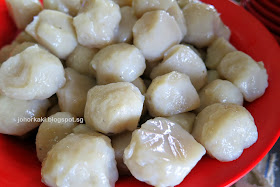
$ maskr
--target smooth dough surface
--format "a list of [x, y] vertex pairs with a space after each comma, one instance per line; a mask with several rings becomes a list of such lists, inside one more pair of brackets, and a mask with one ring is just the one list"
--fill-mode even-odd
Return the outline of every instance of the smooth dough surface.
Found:
[[244, 97], [245, 100], [251, 102], [263, 95], [265, 91], [268, 86], [268, 77], [267, 72], [264, 66], [263, 62], [255, 62], [251, 57], [244, 53], [239, 51], [235, 51], [227, 54], [222, 60], [217, 69], [220, 75], [224, 78], [230, 81], [239, 88]]
[[43, 118], [46, 116], [47, 110], [50, 105], [50, 103], [47, 99], [43, 100], [32, 100], [28, 101], [12, 99], [8, 97], [1, 95], [0, 96], [0, 133], [5, 134], [12, 135], [21, 136], [25, 134], [34, 129], [40, 125], [40, 122], [36, 122], [35, 118]]
[[182, 39], [184, 38], [187, 33], [187, 29], [186, 22], [183, 12], [177, 3], [174, 2], [166, 11], [172, 16], [175, 18], [176, 22], [177, 22], [182, 34]]
[[185, 18], [188, 31], [184, 39], [185, 42], [195, 45], [197, 47], [201, 48], [209, 46], [213, 40], [217, 37], [223, 37], [228, 40], [231, 34], [229, 28], [224, 25], [220, 18], [218, 13], [214, 7], [214, 6], [208, 4], [202, 3], [190, 3], [183, 8], [183, 11]]
[[49, 186], [59, 186], [63, 187], [72, 186], [85, 186], [108, 187], [113, 187], [118, 178], [118, 170], [117, 172], [115, 157], [113, 148], [111, 147], [110, 138], [103, 136], [96, 136], [85, 134], [70, 134], [55, 145], [49, 152], [47, 157], [44, 161], [42, 165], [42, 169], [41, 173], [42, 177], [42, 181]]
[[66, 68], [65, 71], [66, 82], [64, 86], [57, 91], [58, 101], [60, 109], [64, 112], [69, 112], [77, 116], [78, 117], [83, 117], [84, 115], [84, 111], [87, 98], [87, 94], [90, 89], [96, 85], [96, 84], [95, 80], [85, 75], [83, 75], [70, 68]]
[[105, 134], [112, 133], [118, 133], [123, 132], [127, 130], [132, 131], [136, 129], [143, 109], [144, 97], [141, 93], [137, 87], [130, 83], [124, 82], [117, 83], [113, 83], [101, 86], [95, 86], [88, 92], [86, 105], [85, 110], [85, 120], [88, 125], [92, 127], [96, 130]]
[[133, 8], [129, 6], [125, 6], [120, 9], [121, 13], [121, 17], [122, 17], [120, 22], [117, 35], [117, 39], [118, 43], [131, 43], [133, 38], [132, 29], [137, 20], [137, 18], [135, 15], [134, 10]]
[[0, 69], [0, 88], [3, 94], [15, 99], [26, 100], [40, 99], [41, 100], [51, 97], [56, 91], [64, 85], [65, 81], [63, 65], [59, 59], [47, 51], [41, 48], [37, 45], [29, 47], [22, 52], [15, 56], [10, 58], [4, 63], [2, 65]]
[[209, 47], [207, 49], [207, 53], [205, 63], [208, 69], [216, 69], [219, 64], [225, 55], [231, 52], [236, 51], [235, 47], [227, 40], [221, 37], [213, 41]]
[[42, 6], [39, 0], [5, 0], [9, 13], [13, 19], [18, 29], [23, 29], [32, 21], [34, 16], [35, 16], [42, 10]]
[[175, 5], [175, 0], [145, 0], [145, 3], [143, 3], [143, 0], [133, 0], [132, 2], [132, 6], [134, 9], [136, 15], [139, 19], [142, 15], [143, 16], [144, 13], [157, 10], [165, 10], [165, 11], [170, 8], [174, 3]]
[[142, 75], [146, 67], [145, 60], [143, 55], [140, 50], [133, 45], [128, 44], [124, 43], [120, 43], [118, 44], [114, 44], [104, 48], [99, 51], [93, 58], [91, 62], [92, 68], [96, 69], [96, 73], [97, 83], [101, 85], [117, 82], [131, 82], [138, 78], [138, 77]]
[[73, 23], [75, 27], [78, 39], [79, 44], [91, 48], [102, 48], [113, 43], [114, 41], [116, 29], [118, 29], [119, 24], [121, 19], [121, 14], [120, 9], [118, 4], [111, 0], [85, 0], [83, 6], [80, 10], [79, 14], [75, 17]]
[[201, 58], [189, 47], [185, 45], [176, 45], [171, 48], [165, 52], [163, 62], [158, 65], [159, 66], [154, 67], [150, 75], [151, 79], [153, 79], [158, 76], [161, 75], [174, 71], [177, 71], [185, 74], [189, 76], [192, 83], [194, 87], [198, 90], [204, 86], [207, 80], [207, 70], [205, 65]]
[[40, 162], [42, 162], [46, 158], [47, 154], [56, 143], [57, 143], [69, 134], [73, 133], [72, 132], [72, 129], [78, 124], [73, 121], [69, 120], [77, 118], [73, 115], [69, 113], [65, 112], [59, 112], [55, 114], [48, 117], [51, 120], [47, 120], [40, 125], [36, 138], [36, 148], [37, 156]]
[[177, 0], [177, 2], [181, 9], [182, 8], [183, 9], [187, 4], [194, 3], [200, 3], [200, 1], [198, 0]]
[[193, 126], [195, 119], [196, 115], [195, 114], [190, 112], [186, 112], [186, 113], [177, 114], [172, 116], [166, 117], [164, 117], [171, 121], [178, 124], [179, 125], [188, 132], [191, 133], [193, 128]]
[[254, 120], [250, 113], [243, 107], [235, 104], [227, 103], [217, 103], [207, 107], [199, 113], [196, 119], [192, 133], [195, 139], [204, 146], [210, 156], [214, 157], [220, 161], [225, 162], [231, 161], [237, 159], [242, 153], [244, 149], [249, 147], [257, 141], [258, 137], [257, 127], [255, 125]]
[[129, 145], [125, 150], [124, 155], [124, 163], [126, 164], [133, 176], [139, 180], [154, 186], [174, 186], [180, 184], [186, 176], [206, 152], [202, 145], [196, 142], [192, 136], [179, 125], [164, 118], [155, 118], [148, 121], [141, 126], [141, 128], [133, 132], [131, 141]]
[[188, 76], [179, 72], [173, 71], [173, 72], [160, 76], [154, 79], [148, 89], [146, 95], [146, 105], [148, 109], [150, 115], [154, 117], [165, 116], [171, 116], [177, 114], [182, 113], [193, 110], [199, 107], [200, 103], [199, 97], [197, 92], [193, 86]]
[[226, 80], [222, 80], [218, 79], [213, 81], [204, 87], [203, 89], [199, 91], [200, 103], [200, 107], [195, 111], [199, 112], [209, 105], [216, 103], [234, 103], [241, 106], [243, 105], [243, 96], [239, 89], [233, 84]]
[[98, 51], [100, 50], [92, 48], [94, 49], [89, 48], [79, 45], [77, 45], [77, 46], [73, 52], [69, 55], [66, 61], [66, 66], [71, 68], [82, 74], [92, 77], [95, 77], [96, 75], [96, 74], [95, 70], [91, 67], [90, 63], [93, 58]]
[[162, 59], [165, 51], [174, 45], [180, 43], [182, 36], [182, 34], [178, 24], [175, 19], [171, 16], [165, 11], [161, 10], [156, 10], [158, 11], [153, 11], [145, 13], [135, 24], [133, 28], [134, 45], [141, 50], [146, 60], [151, 61], [156, 61]]
[[73, 18], [66, 14], [58, 11], [52, 10], [47, 10], [45, 9], [36, 16], [34, 18], [32, 22], [27, 26], [25, 30], [28, 34], [32, 35], [35, 40], [40, 44], [48, 49], [48, 50], [61, 59], [66, 59], [70, 55], [77, 45], [77, 40], [75, 30], [73, 26]]
[[45, 0], [43, 1], [44, 7], [45, 9], [58, 10], [58, 11], [66, 13], [72, 16], [76, 16], [78, 14], [80, 7], [81, 9], [82, 1], [84, 0]]

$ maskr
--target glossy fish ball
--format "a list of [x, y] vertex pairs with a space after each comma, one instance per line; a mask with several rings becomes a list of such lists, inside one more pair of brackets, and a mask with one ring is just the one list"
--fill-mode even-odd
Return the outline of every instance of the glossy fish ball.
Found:
[[179, 7], [178, 3], [174, 2], [166, 11], [172, 16], [175, 18], [176, 22], [177, 22], [182, 34], [182, 39], [184, 38], [187, 33], [187, 29], [186, 22], [182, 9]]
[[235, 51], [237, 52], [232, 52], [227, 54], [222, 60], [217, 69], [220, 75], [226, 79], [230, 81], [236, 86], [238, 87], [243, 95], [245, 100], [251, 102], [263, 95], [265, 91], [268, 86], [268, 76], [265, 68], [263, 62], [255, 62], [251, 57], [244, 53], [239, 51]]
[[49, 117], [52, 120], [43, 122], [40, 126], [36, 137], [36, 148], [37, 156], [40, 162], [42, 162], [46, 158], [47, 154], [56, 143], [57, 143], [69, 134], [71, 134], [74, 127], [78, 125], [78, 124], [71, 120], [76, 118], [75, 116], [67, 112], [59, 112]]
[[206, 152], [203, 146], [196, 142], [192, 136], [179, 125], [164, 118], [155, 118], [148, 121], [142, 125], [140, 129], [133, 131], [132, 138], [130, 143], [124, 152], [124, 162], [127, 166], [133, 176], [139, 180], [154, 186], [174, 186], [180, 184], [186, 176]]
[[117, 82], [131, 82], [138, 78], [138, 77], [142, 75], [146, 67], [145, 60], [143, 55], [140, 50], [133, 45], [128, 44], [124, 43], [111, 45], [100, 50], [93, 58], [91, 63], [93, 68], [96, 67], [96, 73], [97, 83], [102, 85]]
[[96, 75], [96, 74], [95, 70], [91, 67], [90, 63], [93, 58], [98, 51], [100, 50], [92, 48], [94, 49], [89, 48], [79, 45], [77, 45], [77, 46], [73, 52], [69, 55], [66, 61], [66, 66], [71, 68], [82, 74], [92, 77], [95, 77]]
[[204, 86], [207, 80], [207, 70], [205, 65], [201, 58], [189, 47], [185, 45], [175, 45], [167, 51], [165, 52], [163, 62], [158, 65], [159, 66], [154, 67], [150, 75], [151, 79], [157, 78], [156, 77], [173, 71], [177, 71], [185, 74], [189, 76], [194, 87], [198, 90]]
[[121, 13], [121, 17], [122, 17], [120, 22], [117, 34], [117, 39], [118, 43], [131, 43], [133, 38], [132, 29], [137, 20], [137, 18], [135, 15], [134, 10], [133, 8], [129, 6], [125, 6], [120, 9]]
[[45, 10], [46, 9], [56, 10], [62, 12], [63, 12], [72, 16], [76, 16], [78, 14], [80, 7], [81, 9], [82, 1], [84, 0], [44, 0], [43, 2]]
[[238, 158], [242, 154], [243, 150], [249, 147], [257, 141], [258, 137], [257, 127], [255, 125], [254, 120], [250, 113], [243, 107], [235, 104], [227, 103], [217, 103], [207, 107], [199, 113], [196, 119], [192, 133], [195, 139], [204, 146], [208, 154], [220, 161], [225, 162], [232, 161]]
[[162, 59], [165, 51], [174, 45], [180, 43], [182, 36], [181, 31], [176, 20], [165, 11], [161, 10], [156, 10], [158, 11], [153, 11], [145, 13], [135, 24], [133, 28], [134, 45], [141, 50], [146, 60], [151, 61], [156, 61]]
[[5, 62], [2, 65], [0, 69], [0, 88], [3, 94], [15, 99], [26, 100], [30, 100], [37, 99], [42, 100], [50, 97], [57, 92], [57, 90], [63, 86], [65, 82], [64, 71], [63, 66], [60, 60], [56, 57], [47, 51], [41, 48], [37, 45], [26, 48], [23, 52], [22, 52], [15, 56], [10, 58]]
[[243, 104], [243, 96], [239, 89], [233, 84], [227, 80], [223, 80], [217, 79], [207, 85], [201, 90], [199, 91], [200, 103], [200, 107], [195, 111], [199, 112], [209, 105], [216, 103], [233, 103], [242, 106]]
[[73, 114], [78, 117], [83, 117], [87, 98], [87, 94], [90, 89], [96, 85], [95, 80], [85, 75], [83, 75], [70, 68], [66, 68], [65, 71], [66, 82], [64, 86], [57, 91], [58, 101], [61, 111], [65, 112], [69, 112]]
[[85, 110], [85, 120], [87, 124], [96, 130], [105, 134], [114, 133], [114, 134], [123, 132], [127, 130], [132, 131], [136, 129], [143, 109], [144, 97], [141, 93], [137, 87], [130, 83], [124, 82], [120, 82], [99, 86], [95, 86], [88, 92], [86, 105]]
[[52, 10], [44, 10], [40, 12], [26, 28], [26, 32], [34, 37], [38, 43], [45, 47], [49, 50], [55, 55], [61, 59], [66, 59], [70, 55], [77, 45], [77, 40], [75, 30], [73, 26], [73, 18], [66, 14], [58, 11]]
[[188, 3], [183, 9], [183, 11], [185, 18], [188, 31], [184, 39], [185, 42], [195, 45], [197, 47], [201, 48], [209, 46], [213, 40], [217, 37], [223, 37], [227, 39], [229, 39], [230, 34], [230, 30], [223, 23], [220, 18], [218, 13], [214, 7], [214, 6], [202, 3]]
[[117, 172], [115, 157], [113, 148], [111, 147], [110, 138], [103, 136], [96, 136], [85, 134], [70, 134], [55, 145], [49, 152], [47, 157], [44, 161], [42, 165], [41, 176], [42, 174], [42, 180], [46, 185], [51, 186], [85, 186], [108, 187], [113, 187], [118, 178], [118, 170]]
[[78, 41], [81, 45], [91, 48], [102, 48], [113, 43], [115, 35], [115, 31], [118, 27], [121, 19], [121, 14], [120, 9], [118, 4], [111, 0], [85, 0], [81, 9], [80, 10], [78, 15], [74, 18], [73, 23], [76, 30]]
[[157, 10], [165, 10], [165, 11], [171, 7], [172, 5], [176, 3], [175, 0], [145, 0], [145, 3], [143, 3], [143, 0], [133, 0], [132, 2], [132, 6], [134, 9], [136, 15], [139, 19], [142, 15], [143, 16], [144, 13]]
[[178, 4], [180, 7], [181, 8], [183, 9], [187, 4], [194, 3], [201, 3], [201, 1], [197, 0], [177, 0]]
[[188, 76], [184, 74], [177, 72], [173, 71], [173, 72], [160, 76], [154, 79], [148, 89], [146, 95], [146, 105], [148, 109], [150, 115], [154, 117], [161, 116], [170, 116], [181, 113], [193, 110], [199, 107], [200, 103], [199, 97], [197, 92], [193, 86]]
[[215, 40], [213, 42], [207, 49], [207, 54], [205, 63], [207, 67], [208, 68], [212, 69], [216, 69], [219, 64], [225, 55], [231, 52], [236, 51], [235, 47], [228, 41], [225, 39], [221, 37], [222, 38], [218, 38]]
[[36, 118], [43, 118], [46, 116], [47, 110], [50, 105], [50, 103], [47, 99], [43, 100], [30, 100], [28, 101], [13, 99], [6, 96], [0, 95], [0, 133], [5, 134], [11, 135], [20, 136], [24, 135], [34, 129], [40, 125], [40, 121], [36, 121], [35, 117]]
[[42, 6], [39, 0], [6, 0], [7, 7], [9, 12], [15, 23], [18, 29], [23, 29], [32, 21], [34, 16], [35, 16], [42, 10]]

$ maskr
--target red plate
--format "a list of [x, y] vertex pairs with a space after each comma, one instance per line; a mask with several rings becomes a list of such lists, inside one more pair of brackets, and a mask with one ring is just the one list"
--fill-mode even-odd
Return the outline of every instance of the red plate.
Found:
[[249, 10], [248, 11], [252, 14], [268, 28], [272, 32], [279, 35], [280, 33], [280, 26], [277, 24], [271, 21], [272, 20], [264, 17], [263, 16], [261, 12], [257, 12], [259, 11], [253, 6], [253, 3], [251, 4], [250, 2], [252, 2], [254, 1], [249, 1], [249, 3], [246, 4], [245, 8]]
[[267, 9], [260, 4], [257, 0], [250, 0], [250, 2], [256, 11], [258, 12], [269, 20], [273, 22], [277, 25], [279, 22], [280, 24], [280, 14], [274, 14], [274, 13], [269, 10], [271, 9]]
[[280, 9], [279, 5], [278, 7], [279, 1], [280, 0], [267, 1], [269, 0], [258, 0], [259, 3], [263, 5], [266, 9], [270, 9], [269, 10], [274, 12], [274, 14], [279, 15]]
[[[262, 24], [242, 8], [226, 0], [204, 0], [214, 5], [221, 14], [223, 21], [229, 26], [232, 31], [232, 35], [231, 40], [234, 46], [248, 54], [258, 61], [263, 61], [268, 72], [269, 76], [269, 86], [264, 96], [252, 103], [246, 106], [254, 117], [259, 133], [259, 139], [253, 146], [245, 150], [241, 157], [236, 161], [225, 163], [219, 162], [206, 156], [204, 157], [185, 179], [180, 186], [195, 187], [208, 187], [227, 186], [232, 184], [252, 169], [268, 152], [276, 142], [280, 134], [280, 101], [278, 97], [280, 96], [280, 78], [279, 73], [280, 65], [279, 61], [280, 57], [280, 49], [277, 43], [273, 37]], [[20, 186], [24, 187], [43, 186], [40, 180], [40, 164], [37, 160], [33, 142], [25, 142], [9, 136], [0, 135], [0, 182], [1, 186]], [[7, 13], [3, 7], [4, 0], [0, 0], [0, 23], [1, 42], [6, 41], [5, 39], [14, 36], [14, 33], [11, 24], [7, 22]], [[138, 181], [132, 177], [122, 178], [116, 184], [117, 187], [143, 186], [148, 186]]]
[[276, 5], [276, 6], [280, 6], [280, 0], [270, 0], [270, 2]]

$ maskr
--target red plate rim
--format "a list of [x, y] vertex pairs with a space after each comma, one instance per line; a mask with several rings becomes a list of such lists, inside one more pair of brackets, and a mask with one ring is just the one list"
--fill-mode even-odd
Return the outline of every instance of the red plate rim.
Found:
[[272, 22], [276, 24], [279, 23], [280, 23], [280, 16], [279, 14], [275, 14], [268, 9], [267, 9], [262, 6], [261, 5], [258, 1], [254, 0], [251, 0], [250, 2], [254, 8], [255, 9], [262, 15], [267, 19], [272, 21]]
[[[258, 0], [258, 2], [268, 9], [272, 11], [276, 14], [279, 15], [280, 9], [280, 7], [275, 4], [280, 3], [278, 2], [272, 2], [268, 0]], [[278, 1], [280, 0], [276, 0]]]
[[279, 34], [280, 34], [280, 27], [269, 19], [266, 18], [262, 16], [262, 15], [258, 10], [253, 7], [253, 4], [248, 3], [247, 2], [246, 7], [250, 12], [252, 14], [258, 19], [269, 29], [274, 33]]

